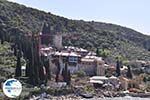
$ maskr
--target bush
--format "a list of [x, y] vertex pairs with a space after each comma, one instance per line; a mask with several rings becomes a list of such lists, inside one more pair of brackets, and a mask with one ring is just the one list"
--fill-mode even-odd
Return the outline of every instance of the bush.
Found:
[[41, 89], [40, 88], [36, 88], [31, 91], [31, 95], [38, 95], [42, 93]]
[[150, 85], [149, 83], [146, 87], [146, 89], [149, 93], [150, 91]]
[[48, 94], [56, 96], [61, 95], [65, 95], [73, 93], [73, 89], [71, 88], [62, 88], [58, 89], [60, 88], [53, 89], [55, 88], [51, 88], [47, 90], [46, 93], [48, 93]]
[[80, 70], [81, 71], [76, 72], [77, 77], [84, 77], [86, 75], [85, 72]]
[[85, 86], [84, 88], [84, 92], [89, 93], [89, 92], [92, 93], [94, 92], [94, 88], [91, 86]]

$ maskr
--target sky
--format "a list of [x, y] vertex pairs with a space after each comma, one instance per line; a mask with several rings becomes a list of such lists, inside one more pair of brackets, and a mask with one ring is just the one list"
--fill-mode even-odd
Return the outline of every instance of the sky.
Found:
[[127, 27], [131, 28], [140, 32], [144, 34], [150, 35], [150, 0], [8, 0], [11, 1], [16, 2], [27, 6], [30, 7], [35, 8], [46, 11], [46, 12], [50, 12], [53, 14], [65, 17], [71, 19], [81, 20], [90, 21], [94, 21], [110, 23], [116, 24]]

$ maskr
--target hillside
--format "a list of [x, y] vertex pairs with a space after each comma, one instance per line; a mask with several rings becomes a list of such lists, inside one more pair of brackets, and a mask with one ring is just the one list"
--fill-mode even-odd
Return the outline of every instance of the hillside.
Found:
[[0, 81], [3, 79], [5, 79], [5, 77], [9, 77], [10, 75], [14, 74], [15, 67], [16, 63], [16, 57], [14, 55], [12, 49], [11, 51], [11, 47], [9, 43], [5, 42], [3, 43], [5, 44], [0, 44], [0, 74], [1, 72], [0, 77]]
[[[16, 36], [16, 35], [21, 33], [22, 34], [31, 33], [36, 34], [40, 32], [43, 24], [45, 22], [49, 24], [54, 27], [58, 24], [60, 25], [61, 32], [67, 36], [69, 36], [69, 38], [64, 36], [63, 41], [63, 45], [70, 45], [79, 46], [87, 49], [96, 51], [97, 48], [107, 50], [109, 53], [109, 59], [113, 58], [113, 60], [116, 56], [120, 56], [124, 59], [127, 60], [136, 59], [149, 60], [150, 58], [150, 36], [147, 36], [140, 33], [132, 29], [124, 27], [117, 25], [91, 21], [93, 22], [88, 22], [81, 20], [72, 20], [62, 17], [58, 16], [35, 9], [26, 7], [26, 6], [14, 3], [9, 2], [4, 0], [0, 0], [0, 34], [5, 33], [6, 40], [11, 42], [10, 37]], [[17, 28], [17, 31], [11, 31], [15, 28]]]

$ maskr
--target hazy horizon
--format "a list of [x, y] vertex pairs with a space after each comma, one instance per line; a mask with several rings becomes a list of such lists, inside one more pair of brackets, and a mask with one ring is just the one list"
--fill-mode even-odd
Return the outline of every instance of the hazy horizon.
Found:
[[25, 5], [29, 7], [35, 8], [41, 10], [52, 13], [52, 14], [64, 17], [69, 19], [78, 20], [90, 21], [101, 22], [116, 24], [122, 26], [126, 27], [131, 28], [137, 31], [147, 35], [150, 35], [150, 22], [149, 17], [150, 19], [150, 13], [149, 15], [148, 11], [150, 8], [149, 3], [150, 5], [150, 1], [148, 0], [139, 1], [135, 0], [129, 1], [131, 0], [121, 1], [117, 0], [114, 2], [115, 1], [103, 0], [91, 0], [93, 1], [87, 0], [81, 0], [83, 1], [78, 0], [74, 1], [64, 0], [61, 1], [57, 0], [45, 0], [43, 3], [43, 0], [9, 0], [7, 1], [12, 1]]

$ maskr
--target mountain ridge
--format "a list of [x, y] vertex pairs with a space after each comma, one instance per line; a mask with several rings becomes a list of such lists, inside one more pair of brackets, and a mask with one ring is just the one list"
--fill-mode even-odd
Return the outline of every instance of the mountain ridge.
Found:
[[[3, 0], [0, 0], [0, 11], [1, 9], [0, 16], [0, 24], [3, 29], [5, 29], [6, 33], [9, 33], [9, 35], [16, 34], [12, 32], [8, 32], [8, 28], [9, 29], [16, 27], [23, 33], [39, 33], [41, 30], [43, 23], [45, 22], [49, 24], [54, 27], [58, 24], [60, 24], [60, 27], [62, 31], [62, 33], [72, 36], [69, 38], [64, 37], [63, 40], [63, 44], [66, 45], [71, 45], [79, 47], [82, 47], [87, 49], [96, 51], [96, 48], [109, 50], [110, 54], [108, 55], [113, 57], [111, 58], [114, 58], [119, 55], [126, 59], [135, 59], [148, 60], [150, 59], [149, 54], [150, 56], [150, 36], [146, 35], [143, 34], [132, 29], [118, 25], [113, 24], [111, 23], [97, 22], [93, 21], [75, 20], [69, 19], [51, 14], [50, 12], [46, 13], [46, 12], [22, 5], [12, 2], [14, 3]], [[76, 36], [77, 34], [77, 37], [73, 37]]]

